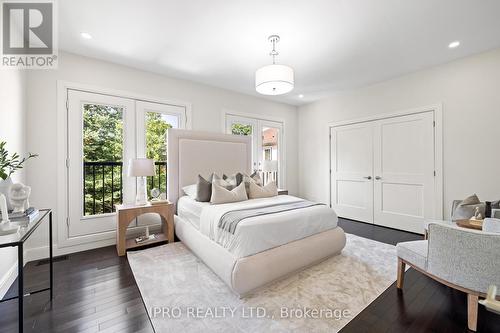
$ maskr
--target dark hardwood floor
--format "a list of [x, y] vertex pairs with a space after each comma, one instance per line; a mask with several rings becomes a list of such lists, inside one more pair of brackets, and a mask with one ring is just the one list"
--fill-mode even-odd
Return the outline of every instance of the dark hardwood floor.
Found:
[[[410, 268], [406, 273], [403, 292], [398, 292], [395, 282], [380, 296], [342, 329], [341, 333], [386, 332], [470, 332], [467, 328], [467, 301], [466, 294], [447, 287]], [[348, 233], [394, 245], [399, 242], [422, 239], [422, 236], [369, 224], [341, 219], [340, 226]], [[478, 332], [500, 332], [500, 316], [487, 311], [484, 307], [479, 305]]]
[[[111, 246], [99, 249], [72, 254], [54, 264], [55, 274], [54, 302], [48, 303], [48, 292], [44, 292], [27, 297], [25, 303], [25, 332], [153, 332], [152, 328], [132, 273], [126, 258], [117, 256], [115, 247]], [[411, 269], [406, 274], [404, 293], [398, 293], [394, 284], [346, 326], [341, 332], [467, 332], [466, 299], [464, 294], [450, 289]], [[402, 241], [421, 239], [421, 236], [409, 233], [357, 222], [341, 219], [340, 224], [346, 232], [383, 242], [393, 244]], [[36, 289], [48, 283], [48, 264], [38, 265], [38, 262], [29, 262], [25, 268], [25, 278], [27, 291]], [[17, 332], [17, 301], [0, 303], [0, 332]], [[484, 310], [480, 306], [478, 332], [500, 332], [500, 317]], [[5, 297], [14, 296], [17, 289], [15, 282]]]

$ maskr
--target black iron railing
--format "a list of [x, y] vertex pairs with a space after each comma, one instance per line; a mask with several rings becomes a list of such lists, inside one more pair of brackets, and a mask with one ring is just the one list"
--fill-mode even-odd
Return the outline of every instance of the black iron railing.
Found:
[[[100, 214], [111, 213], [115, 211], [114, 206], [123, 202], [123, 162], [112, 162], [107, 161], [103, 162], [84, 162], [83, 175], [83, 215], [96, 215]], [[151, 177], [147, 177], [148, 196], [151, 189], [157, 187], [162, 193], [166, 192], [167, 186], [166, 162], [155, 162], [156, 171], [156, 175]]]

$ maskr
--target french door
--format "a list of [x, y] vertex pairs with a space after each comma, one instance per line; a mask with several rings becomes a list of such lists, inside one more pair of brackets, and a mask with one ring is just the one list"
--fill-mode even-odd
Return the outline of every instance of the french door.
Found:
[[436, 204], [434, 146], [434, 112], [430, 111], [421, 113], [331, 128], [331, 204], [339, 216], [390, 227], [419, 233], [423, 233], [424, 220], [436, 217]]
[[226, 133], [236, 135], [248, 135], [252, 137], [252, 159], [253, 171], [259, 172], [265, 184], [272, 181], [276, 182], [279, 187], [285, 187], [285, 169], [284, 160], [283, 137], [284, 133], [283, 128], [283, 123], [279, 122], [228, 114], [226, 117]]
[[[67, 90], [67, 112], [68, 138], [67, 162], [68, 172], [68, 236], [73, 237], [103, 233], [115, 230], [116, 226], [114, 205], [122, 203], [133, 203], [136, 195], [136, 179], [127, 176], [128, 160], [138, 157], [147, 157], [155, 160], [156, 168], [156, 175], [148, 178], [148, 192], [153, 188], [157, 188], [166, 193], [166, 129], [173, 127], [184, 127], [185, 119], [184, 107], [137, 101], [133, 99], [69, 89]], [[157, 223], [156, 218], [144, 216], [135, 223]]]

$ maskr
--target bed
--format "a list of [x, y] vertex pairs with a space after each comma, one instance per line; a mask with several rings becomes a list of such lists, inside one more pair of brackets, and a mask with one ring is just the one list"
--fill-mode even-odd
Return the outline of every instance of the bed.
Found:
[[[182, 187], [196, 183], [199, 174], [208, 175], [214, 172], [220, 175], [251, 171], [251, 142], [249, 137], [175, 129], [169, 129], [167, 134], [168, 154], [168, 199], [176, 205], [175, 232], [178, 238], [225, 282], [236, 294], [243, 296], [258, 288], [312, 265], [340, 252], [345, 245], [346, 240], [344, 232], [337, 224], [337, 217], [334, 211], [327, 206], [308, 202], [293, 196], [285, 195], [269, 198], [253, 199], [241, 202], [216, 205], [204, 202], [198, 202], [184, 195]], [[283, 211], [248, 217], [227, 228], [221, 227], [222, 217], [242, 211], [247, 212], [274, 209], [271, 207], [284, 207]]]

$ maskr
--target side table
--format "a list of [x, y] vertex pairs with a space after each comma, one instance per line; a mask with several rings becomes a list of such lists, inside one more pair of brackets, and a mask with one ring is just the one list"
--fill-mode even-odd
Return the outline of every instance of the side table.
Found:
[[[127, 249], [168, 241], [170, 243], [174, 242], [174, 205], [169, 202], [165, 203], [157, 204], [154, 205], [148, 204], [140, 206], [136, 205], [116, 205], [117, 226], [116, 231], [116, 243], [117, 251], [119, 256], [124, 256]], [[163, 233], [155, 235], [155, 239], [139, 243], [135, 243], [135, 239], [126, 239], [126, 233], [129, 223], [139, 216], [148, 213], [157, 213], [161, 217]]]

